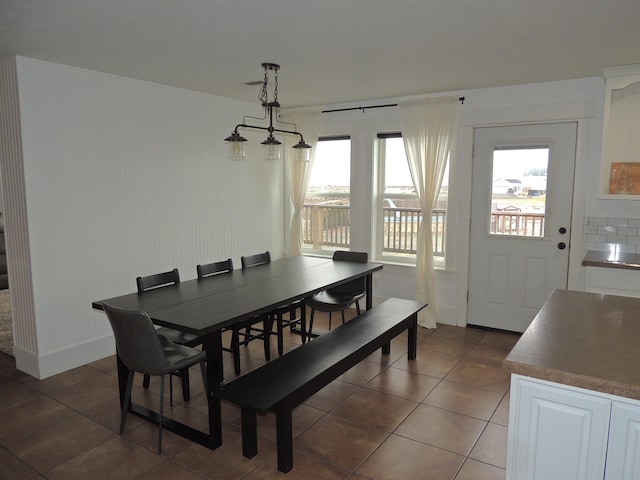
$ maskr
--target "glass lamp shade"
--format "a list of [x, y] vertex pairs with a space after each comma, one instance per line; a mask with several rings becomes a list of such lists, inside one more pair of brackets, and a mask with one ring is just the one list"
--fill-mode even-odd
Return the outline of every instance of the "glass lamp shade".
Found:
[[308, 148], [298, 148], [294, 147], [295, 153], [294, 160], [297, 162], [309, 162], [310, 160], [310, 149]]
[[238, 141], [228, 141], [228, 150], [227, 148], [228, 159], [232, 161], [245, 160], [246, 158], [246, 153], [245, 149], [244, 142]]
[[264, 157], [266, 162], [272, 162], [280, 160], [281, 156], [281, 144], [273, 144], [264, 144]]

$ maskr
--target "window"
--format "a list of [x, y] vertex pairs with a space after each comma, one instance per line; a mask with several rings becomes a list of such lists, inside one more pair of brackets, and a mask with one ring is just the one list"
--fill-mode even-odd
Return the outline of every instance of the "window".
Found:
[[319, 138], [312, 171], [303, 209], [303, 249], [305, 253], [325, 253], [341, 249], [350, 249], [350, 172], [351, 142], [349, 137]]
[[549, 147], [545, 145], [525, 148], [519, 147], [499, 147], [494, 149], [492, 161], [492, 190], [488, 234], [498, 236], [503, 235], [533, 237], [544, 237], [545, 230], [547, 180], [547, 173], [549, 160]]
[[[415, 263], [417, 248], [418, 230], [422, 217], [419, 203], [411, 177], [402, 138], [399, 134], [378, 134], [378, 181], [377, 236], [377, 259], [409, 263]], [[445, 254], [445, 235], [448, 188], [448, 164], [438, 199], [431, 214], [434, 256], [443, 259]]]

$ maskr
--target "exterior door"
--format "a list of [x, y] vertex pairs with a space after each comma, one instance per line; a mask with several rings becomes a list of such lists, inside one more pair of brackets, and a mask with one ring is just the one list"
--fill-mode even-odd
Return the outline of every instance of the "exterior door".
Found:
[[567, 284], [576, 136], [576, 123], [479, 128], [474, 131], [474, 143], [468, 296], [468, 324], [518, 332], [524, 332], [550, 293], [557, 288], [566, 288]]

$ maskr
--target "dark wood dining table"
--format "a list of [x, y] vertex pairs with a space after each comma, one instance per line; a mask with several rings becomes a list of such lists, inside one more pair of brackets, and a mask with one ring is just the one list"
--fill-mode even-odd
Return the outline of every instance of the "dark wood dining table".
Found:
[[[269, 312], [278, 306], [308, 297], [322, 290], [362, 277], [366, 278], [366, 310], [372, 307], [373, 273], [382, 269], [382, 265], [377, 263], [335, 262], [331, 259], [312, 257], [297, 256], [287, 257], [245, 270], [235, 270], [227, 274], [186, 281], [141, 293], [134, 293], [92, 302], [93, 309], [103, 310], [104, 302], [119, 308], [146, 311], [155, 324], [195, 334], [204, 338], [203, 347], [207, 357], [209, 432], [204, 432], [165, 416], [163, 424], [165, 428], [212, 449], [222, 445], [222, 432], [220, 400], [212, 394], [223, 379], [222, 330], [246, 319]], [[117, 356], [120, 399], [122, 405], [127, 374], [127, 369]], [[158, 414], [132, 402], [131, 413], [157, 422]]]

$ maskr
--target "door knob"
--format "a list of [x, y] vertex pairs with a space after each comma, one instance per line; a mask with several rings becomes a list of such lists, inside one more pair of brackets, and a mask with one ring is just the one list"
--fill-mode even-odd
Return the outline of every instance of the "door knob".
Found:
[[559, 244], [558, 242], [558, 249], [563, 250], [566, 248], [566, 244], [564, 242], [560, 242]]

